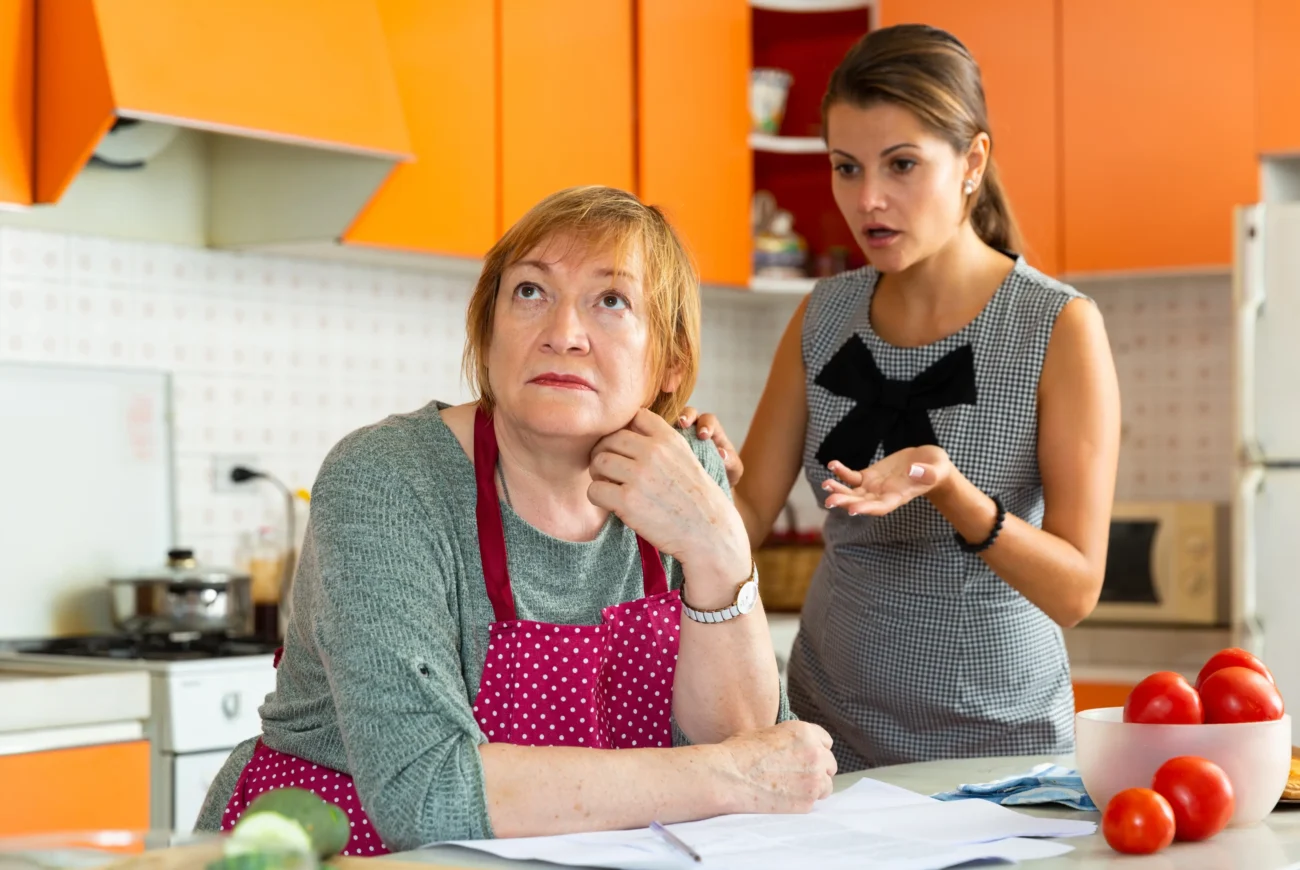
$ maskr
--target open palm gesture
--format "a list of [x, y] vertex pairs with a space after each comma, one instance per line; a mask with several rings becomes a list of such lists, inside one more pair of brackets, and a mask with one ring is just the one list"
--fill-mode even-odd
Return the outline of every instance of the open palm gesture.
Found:
[[822, 488], [831, 494], [824, 500], [827, 508], [839, 508], [852, 515], [883, 516], [917, 498], [925, 495], [948, 479], [952, 466], [948, 454], [939, 446], [924, 446], [903, 449], [887, 456], [864, 470], [856, 471], [834, 460], [827, 466], [836, 477], [823, 482]]

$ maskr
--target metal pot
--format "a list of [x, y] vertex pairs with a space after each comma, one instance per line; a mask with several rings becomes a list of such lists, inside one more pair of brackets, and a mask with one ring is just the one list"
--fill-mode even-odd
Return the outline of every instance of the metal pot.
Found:
[[167, 565], [161, 569], [131, 577], [115, 578], [109, 580], [114, 623], [120, 630], [137, 635], [164, 634], [218, 634], [245, 636], [252, 635], [254, 624], [250, 576], [230, 570], [199, 566], [191, 549], [174, 549], [169, 551]]

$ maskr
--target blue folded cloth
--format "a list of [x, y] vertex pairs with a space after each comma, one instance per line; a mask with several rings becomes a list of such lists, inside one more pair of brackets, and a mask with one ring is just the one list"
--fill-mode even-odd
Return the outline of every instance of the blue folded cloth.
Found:
[[1076, 810], [1096, 811], [1097, 807], [1085, 791], [1082, 780], [1077, 771], [1049, 763], [1036, 766], [1027, 773], [1010, 776], [993, 782], [961, 785], [956, 790], [932, 795], [936, 799], [944, 801], [977, 798], [1008, 806], [1059, 803]]

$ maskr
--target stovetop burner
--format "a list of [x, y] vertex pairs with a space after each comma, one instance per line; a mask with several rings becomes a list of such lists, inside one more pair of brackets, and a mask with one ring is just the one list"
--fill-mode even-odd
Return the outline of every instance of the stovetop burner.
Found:
[[16, 643], [10, 649], [19, 653], [133, 660], [179, 661], [273, 654], [278, 645], [251, 638], [233, 638], [217, 635], [144, 636], [105, 635], [60, 638]]

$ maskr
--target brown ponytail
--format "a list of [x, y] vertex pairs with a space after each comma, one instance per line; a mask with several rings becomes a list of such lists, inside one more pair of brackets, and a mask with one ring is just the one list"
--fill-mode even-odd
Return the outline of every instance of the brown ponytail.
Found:
[[[829, 107], [842, 102], [862, 108], [884, 101], [909, 109], [927, 126], [949, 141], [956, 152], [964, 154], [980, 132], [991, 134], [979, 68], [965, 46], [950, 33], [927, 25], [903, 24], [870, 32], [855, 44], [832, 74], [822, 105], [823, 130]], [[979, 187], [968, 203], [972, 225], [978, 237], [993, 248], [1021, 253], [1022, 239], [1002, 185], [990, 145], [990, 156]]]

